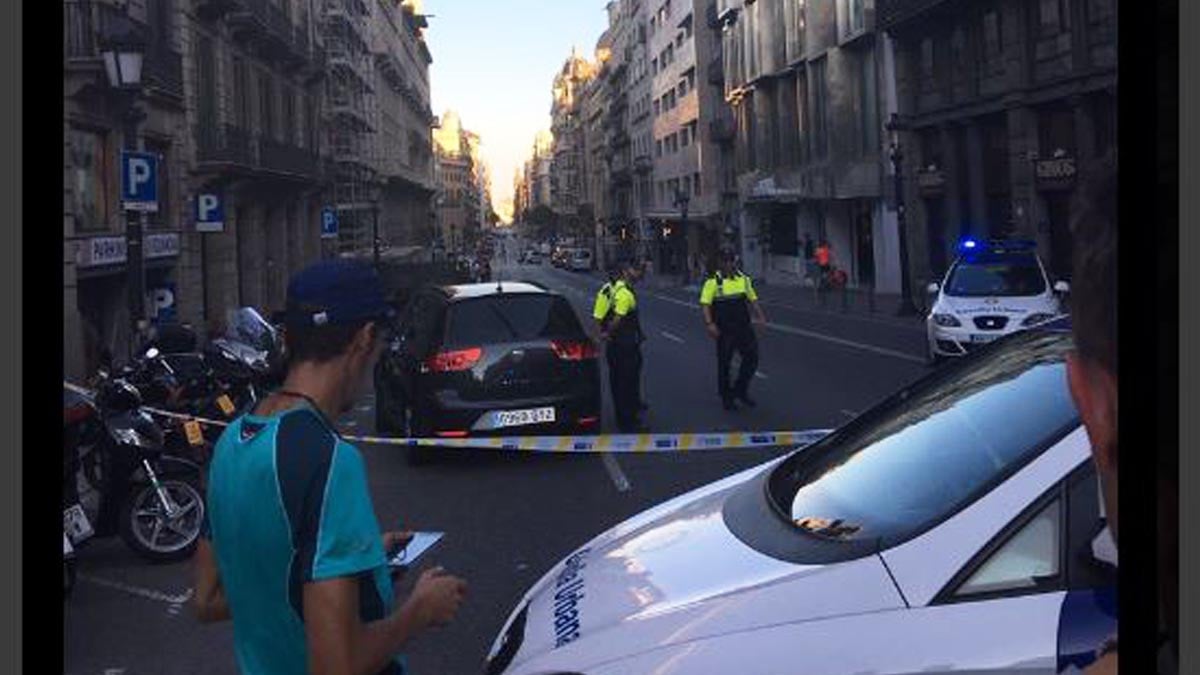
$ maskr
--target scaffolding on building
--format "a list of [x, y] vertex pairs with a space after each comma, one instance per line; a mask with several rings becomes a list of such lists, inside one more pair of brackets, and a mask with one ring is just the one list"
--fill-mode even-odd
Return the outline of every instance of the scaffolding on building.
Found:
[[339, 222], [338, 253], [362, 254], [373, 249], [372, 232], [373, 209], [376, 205], [380, 175], [379, 139], [380, 125], [372, 49], [372, 6], [364, 0], [324, 0], [322, 18], [328, 67], [325, 129], [329, 136], [334, 182], [334, 202]]

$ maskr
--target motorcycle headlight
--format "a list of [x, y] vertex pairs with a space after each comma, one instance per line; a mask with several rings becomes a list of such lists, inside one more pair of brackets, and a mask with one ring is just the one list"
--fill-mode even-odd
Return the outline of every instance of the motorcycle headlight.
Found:
[[939, 326], [946, 327], [960, 327], [961, 324], [957, 317], [950, 314], [938, 313], [933, 314], [934, 323]]
[[1054, 318], [1054, 315], [1049, 313], [1033, 313], [1026, 317], [1022, 322], [1022, 326], [1025, 327], [1033, 326], [1050, 320]]

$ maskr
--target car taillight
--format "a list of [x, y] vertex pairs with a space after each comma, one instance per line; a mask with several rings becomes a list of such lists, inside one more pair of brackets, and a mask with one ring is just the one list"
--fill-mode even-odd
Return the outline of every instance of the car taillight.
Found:
[[91, 416], [92, 410], [90, 406], [82, 403], [64, 408], [64, 425], [71, 425], [86, 420]]
[[594, 344], [589, 341], [552, 341], [551, 346], [558, 358], [570, 361], [576, 361], [596, 358], [598, 353]]
[[438, 353], [428, 359], [425, 364], [429, 372], [456, 372], [470, 369], [479, 361], [482, 355], [482, 348], [472, 348]]

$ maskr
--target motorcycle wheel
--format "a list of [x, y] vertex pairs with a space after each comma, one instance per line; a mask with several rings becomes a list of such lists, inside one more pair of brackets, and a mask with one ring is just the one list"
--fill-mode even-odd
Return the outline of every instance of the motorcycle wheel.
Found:
[[120, 521], [120, 533], [122, 538], [131, 549], [144, 558], [152, 562], [176, 562], [190, 557], [198, 540], [203, 520], [205, 506], [198, 478], [186, 478], [170, 476], [160, 478], [160, 484], [180, 510], [174, 519], [168, 519], [162, 508], [156, 491], [151, 484], [140, 484], [134, 487], [122, 506]]

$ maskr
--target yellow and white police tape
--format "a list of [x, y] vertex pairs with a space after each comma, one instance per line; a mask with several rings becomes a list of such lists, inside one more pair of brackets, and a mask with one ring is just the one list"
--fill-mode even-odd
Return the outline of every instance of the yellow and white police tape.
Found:
[[[522, 436], [447, 438], [409, 438], [342, 435], [344, 440], [357, 443], [412, 447], [430, 447], [465, 450], [490, 450], [547, 453], [584, 453], [595, 452], [652, 453], [763, 448], [786, 446], [798, 447], [813, 444], [831, 433], [831, 428], [801, 431], [683, 433], [671, 434], [609, 434], [582, 436]], [[144, 410], [158, 416], [220, 427], [228, 426], [228, 422], [203, 418], [144, 406]], [[92, 392], [64, 381], [65, 388], [90, 397]]]

